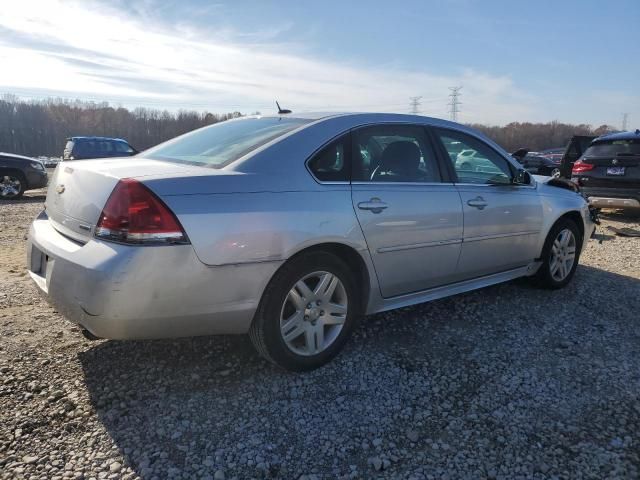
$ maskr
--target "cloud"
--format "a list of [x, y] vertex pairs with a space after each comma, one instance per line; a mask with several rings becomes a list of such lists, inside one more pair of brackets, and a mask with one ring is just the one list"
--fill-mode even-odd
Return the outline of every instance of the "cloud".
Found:
[[95, 3], [52, 0], [45, 2], [23, 0], [5, 5], [0, 20], [0, 59], [4, 67], [0, 82], [0, 91], [41, 94], [44, 84], [47, 91], [61, 96], [109, 100], [115, 103], [155, 106], [163, 108], [195, 108], [216, 111], [271, 111], [275, 100], [297, 111], [310, 110], [407, 111], [410, 96], [423, 95], [421, 112], [440, 117], [447, 116], [448, 86], [463, 84], [464, 116], [460, 119], [466, 122], [499, 123], [538, 115], [536, 99], [518, 89], [510, 78], [462, 68], [457, 75], [437, 75], [425, 70], [415, 71], [389, 64], [372, 65], [350, 59], [340, 62], [311, 58], [292, 48], [273, 42], [280, 32], [268, 30], [238, 37], [231, 28], [214, 36], [185, 21], [172, 27], [158, 17], [148, 3], [137, 4], [135, 15], [124, 15], [122, 10]]

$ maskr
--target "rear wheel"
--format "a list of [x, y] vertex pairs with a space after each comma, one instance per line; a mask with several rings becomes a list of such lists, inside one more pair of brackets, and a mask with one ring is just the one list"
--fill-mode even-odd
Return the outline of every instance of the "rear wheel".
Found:
[[26, 186], [26, 182], [23, 175], [18, 172], [9, 171], [9, 172], [0, 173], [0, 199], [7, 200], [14, 200], [20, 198], [24, 193]]
[[570, 282], [574, 274], [578, 264], [582, 240], [579, 230], [575, 223], [569, 219], [560, 219], [551, 229], [545, 243], [541, 258], [542, 264], [533, 280], [541, 287], [554, 289], [561, 288]]
[[305, 371], [320, 367], [335, 357], [345, 344], [355, 324], [358, 313], [357, 289], [351, 273], [346, 265], [337, 257], [329, 253], [317, 252], [294, 257], [278, 271], [266, 289], [250, 330], [250, 336], [255, 347], [262, 356], [283, 368], [293, 371]]

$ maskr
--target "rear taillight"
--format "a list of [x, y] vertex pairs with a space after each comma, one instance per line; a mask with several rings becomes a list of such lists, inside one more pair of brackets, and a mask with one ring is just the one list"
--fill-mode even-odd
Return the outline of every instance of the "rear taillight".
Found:
[[577, 160], [574, 164], [572, 168], [572, 174], [579, 174], [588, 171], [595, 169], [595, 165], [587, 163], [582, 162], [581, 160]]
[[133, 179], [124, 179], [119, 181], [108, 199], [97, 224], [95, 232], [95, 236], [102, 239], [131, 244], [182, 244], [189, 243], [186, 234], [175, 216], [157, 196], [141, 183]]

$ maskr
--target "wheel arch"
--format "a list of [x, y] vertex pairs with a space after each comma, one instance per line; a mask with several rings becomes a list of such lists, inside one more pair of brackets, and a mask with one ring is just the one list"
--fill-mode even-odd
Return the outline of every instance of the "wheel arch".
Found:
[[363, 314], [366, 313], [371, 293], [371, 288], [372, 274], [366, 261], [362, 254], [355, 248], [347, 244], [336, 242], [324, 242], [302, 248], [287, 258], [271, 277], [270, 282], [285, 265], [293, 259], [306, 254], [317, 252], [324, 252], [333, 254], [344, 262], [355, 275], [356, 284], [359, 290], [360, 298], [359, 313]]
[[549, 234], [555, 225], [559, 222], [564, 219], [568, 219], [575, 223], [578, 229], [580, 236], [580, 250], [584, 242], [585, 231], [585, 227], [582, 215], [579, 210], [568, 210], [558, 217], [550, 226], [546, 232], [539, 253], [538, 258], [542, 257], [545, 242]]

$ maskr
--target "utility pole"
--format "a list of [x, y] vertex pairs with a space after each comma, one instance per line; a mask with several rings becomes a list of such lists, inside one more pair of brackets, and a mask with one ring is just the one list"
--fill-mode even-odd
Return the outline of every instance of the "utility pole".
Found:
[[464, 87], [460, 86], [454, 87], [448, 87], [451, 92], [449, 96], [451, 99], [449, 103], [450, 108], [449, 112], [451, 116], [451, 121], [457, 121], [461, 103], [459, 99], [461, 95], [460, 90]]
[[622, 129], [623, 131], [627, 131], [628, 125], [628, 120], [629, 114], [627, 113], [623, 113], [622, 116]]
[[420, 112], [419, 108], [421, 104], [421, 100], [422, 96], [413, 96], [415, 97], [410, 97], [410, 113], [415, 114], [413, 115], [418, 115]]

